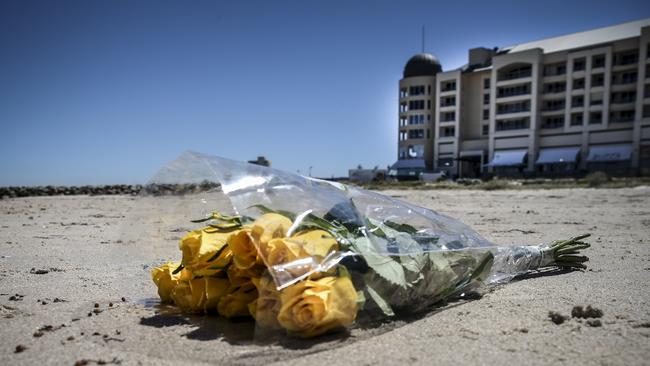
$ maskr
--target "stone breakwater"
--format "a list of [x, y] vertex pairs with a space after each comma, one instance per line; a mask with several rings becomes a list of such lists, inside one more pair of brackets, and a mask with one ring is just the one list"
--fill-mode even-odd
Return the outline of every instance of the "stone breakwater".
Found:
[[204, 192], [209, 190], [218, 188], [220, 184], [211, 182], [204, 182], [197, 184], [159, 184], [137, 185], [107, 185], [85, 186], [33, 186], [29, 187], [25, 186], [0, 187], [0, 199], [5, 199], [21, 197], [46, 196], [55, 196], [64, 195], [68, 196], [77, 195], [150, 195], [179, 195]]

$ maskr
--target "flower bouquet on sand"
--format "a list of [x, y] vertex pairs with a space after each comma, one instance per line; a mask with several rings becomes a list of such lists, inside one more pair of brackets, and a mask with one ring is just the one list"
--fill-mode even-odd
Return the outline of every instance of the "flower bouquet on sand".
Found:
[[461, 222], [427, 209], [376, 193], [341, 184], [309, 178], [264, 167], [201, 154], [187, 152], [161, 170], [151, 182], [155, 184], [199, 184], [207, 181], [220, 184], [219, 192], [225, 194], [232, 205], [232, 213], [212, 211], [192, 221], [200, 226], [180, 239], [180, 262], [170, 262], [154, 269], [151, 274], [162, 302], [173, 304], [186, 313], [213, 313], [227, 318], [252, 317], [259, 328], [280, 330], [297, 337], [312, 337], [350, 326], [362, 315], [372, 318], [422, 311], [441, 301], [481, 287], [507, 282], [517, 275], [548, 267], [583, 268], [587, 257], [579, 255], [580, 251], [589, 247], [584, 235], [536, 246], [496, 246]]

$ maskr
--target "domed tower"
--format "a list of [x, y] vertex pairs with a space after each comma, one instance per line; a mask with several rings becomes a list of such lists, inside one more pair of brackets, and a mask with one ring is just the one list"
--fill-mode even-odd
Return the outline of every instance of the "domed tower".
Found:
[[436, 57], [428, 53], [419, 53], [410, 58], [405, 65], [403, 72], [403, 77], [399, 82], [399, 96], [398, 103], [399, 107], [398, 124], [398, 159], [391, 169], [391, 173], [401, 179], [417, 179], [419, 173], [433, 169], [433, 149], [435, 118], [435, 85], [436, 75], [442, 71], [441, 64]]

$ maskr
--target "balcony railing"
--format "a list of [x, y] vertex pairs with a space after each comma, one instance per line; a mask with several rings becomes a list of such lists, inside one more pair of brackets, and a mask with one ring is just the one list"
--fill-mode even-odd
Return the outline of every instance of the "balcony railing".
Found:
[[530, 112], [530, 107], [528, 106], [527, 107], [523, 107], [503, 108], [497, 108], [497, 114], [501, 115], [504, 114], [510, 114], [524, 112]]
[[532, 70], [530, 69], [525, 69], [523, 70], [519, 70], [513, 71], [503, 74], [499, 77], [499, 81], [504, 81], [517, 79], [522, 78], [530, 77], [532, 74]]
[[557, 111], [565, 109], [565, 104], [563, 103], [555, 105], [547, 105], [542, 108], [542, 111]]

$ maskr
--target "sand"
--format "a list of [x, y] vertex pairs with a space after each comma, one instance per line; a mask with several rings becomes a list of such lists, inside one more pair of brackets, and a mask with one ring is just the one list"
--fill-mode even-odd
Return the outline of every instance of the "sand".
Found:
[[[150, 198], [119, 196], [40, 197], [0, 200], [0, 365], [100, 363], [129, 365], [226, 364], [394, 365], [563, 364], [633, 365], [650, 363], [650, 187], [630, 189], [587, 189], [492, 191], [388, 191], [382, 192], [428, 207], [464, 221], [492, 241], [503, 245], [536, 244], [585, 232], [593, 233], [589, 269], [581, 272], [537, 274], [497, 288], [477, 300], [454, 303], [411, 318], [368, 329], [359, 329], [311, 341], [259, 339], [250, 322], [226, 322], [213, 317], [186, 317], [157, 305], [155, 288], [149, 277], [150, 268], [167, 260], [178, 259], [177, 241], [191, 226], [186, 220], [201, 211], [201, 205], [178, 198]], [[591, 305], [602, 310], [601, 326], [589, 326], [585, 320], [569, 319], [559, 326], [548, 319], [549, 310], [569, 315], [575, 305]], [[16, 354], [17, 345], [25, 348]]]

